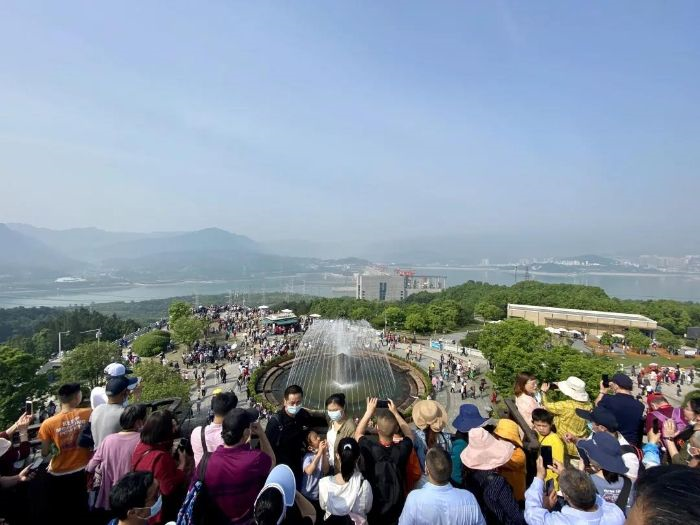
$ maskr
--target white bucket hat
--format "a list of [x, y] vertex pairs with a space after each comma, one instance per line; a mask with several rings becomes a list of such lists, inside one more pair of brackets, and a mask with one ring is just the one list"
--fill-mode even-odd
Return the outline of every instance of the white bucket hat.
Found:
[[556, 383], [557, 386], [560, 391], [567, 396], [577, 401], [585, 402], [589, 402], [589, 396], [585, 389], [585, 382], [579, 378], [574, 376], [570, 376], [564, 381]]

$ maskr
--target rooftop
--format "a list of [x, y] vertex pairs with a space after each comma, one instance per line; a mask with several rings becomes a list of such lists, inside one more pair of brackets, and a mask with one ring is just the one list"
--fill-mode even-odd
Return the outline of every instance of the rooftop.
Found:
[[508, 304], [508, 308], [514, 308], [524, 310], [561, 314], [593, 316], [602, 318], [617, 319], [623, 319], [632, 321], [649, 322], [655, 323], [655, 321], [647, 317], [637, 314], [610, 312], [562, 308], [542, 306], [514, 304]]

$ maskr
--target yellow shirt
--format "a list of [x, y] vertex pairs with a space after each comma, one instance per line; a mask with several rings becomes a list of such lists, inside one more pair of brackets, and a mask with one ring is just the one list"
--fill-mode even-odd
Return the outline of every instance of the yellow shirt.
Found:
[[[543, 407], [554, 415], [554, 423], [557, 434], [563, 441], [567, 432], [579, 438], [585, 437], [589, 434], [586, 422], [575, 413], [575, 409], [579, 408], [588, 411], [592, 410], [592, 403], [577, 401], [571, 399], [555, 402], [548, 402], [543, 394], [542, 403]], [[578, 458], [579, 456], [575, 443], [565, 443], [566, 449], [570, 457]]]
[[[552, 450], [552, 458], [564, 465], [565, 463], [565, 448], [564, 443], [560, 437], [552, 432], [546, 436], [537, 435], [541, 446], [550, 446]], [[557, 492], [559, 489], [558, 474], [548, 469], [546, 474], [545, 483], [551, 479], [554, 479], [554, 487]]]

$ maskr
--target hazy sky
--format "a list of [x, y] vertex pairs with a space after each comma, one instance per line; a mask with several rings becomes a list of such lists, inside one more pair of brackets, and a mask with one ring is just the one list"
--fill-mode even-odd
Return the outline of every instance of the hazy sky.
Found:
[[658, 239], [697, 234], [700, 187], [700, 4], [696, 2], [511, 2], [490, 0], [461, 2], [259, 2], [47, 2], [5, 1], [0, 4], [0, 220], [59, 228], [91, 225], [114, 230], [178, 230], [218, 226], [262, 240], [284, 237], [328, 239], [368, 235], [378, 241], [388, 237], [467, 232], [530, 232], [537, 237], [588, 230], [612, 239], [647, 237], [651, 248]]

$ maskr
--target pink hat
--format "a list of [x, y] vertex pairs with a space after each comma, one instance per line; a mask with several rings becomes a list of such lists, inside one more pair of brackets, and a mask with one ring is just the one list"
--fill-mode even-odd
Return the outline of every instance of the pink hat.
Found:
[[514, 445], [506, 441], [498, 440], [495, 438], [483, 428], [477, 427], [468, 431], [469, 439], [468, 446], [464, 449], [460, 455], [461, 462], [467, 467], [476, 470], [489, 470], [494, 469], [503, 465], [509, 461], [515, 449]]

